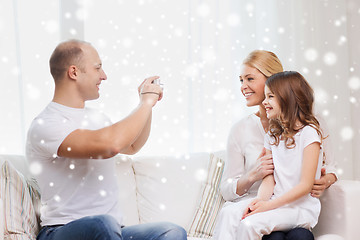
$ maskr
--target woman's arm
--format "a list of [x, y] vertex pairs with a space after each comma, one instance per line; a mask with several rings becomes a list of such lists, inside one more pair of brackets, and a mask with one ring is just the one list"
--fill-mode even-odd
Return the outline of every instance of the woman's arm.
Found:
[[331, 139], [331, 135], [325, 120], [321, 117], [320, 116], [316, 116], [316, 117], [320, 123], [321, 128], [323, 133], [323, 137], [325, 137], [322, 144], [323, 148], [325, 162], [323, 163], [323, 167], [321, 171], [321, 175], [320, 179], [315, 180], [311, 194], [314, 197], [318, 197], [318, 198], [323, 194], [324, 190], [331, 186], [331, 185], [337, 181], [336, 168], [336, 163], [332, 149]]
[[220, 188], [221, 193], [223, 197], [226, 201], [230, 201], [234, 200], [247, 193], [254, 183], [262, 179], [266, 176], [272, 174], [274, 170], [271, 153], [266, 155], [265, 149], [261, 152], [255, 164], [252, 169], [247, 172], [245, 170], [245, 162], [244, 157], [238, 149], [234, 145], [229, 142], [227, 151], [228, 155], [225, 169], [224, 174]]
[[262, 212], [278, 208], [285, 205], [295, 201], [307, 194], [309, 194], [313, 186], [317, 168], [318, 163], [318, 159], [320, 151], [320, 142], [314, 142], [304, 148], [303, 156], [303, 160], [301, 174], [301, 178], [299, 184], [283, 195], [275, 199], [268, 201], [261, 201], [257, 202], [250, 208], [251, 212], [244, 217], [254, 214], [258, 212]]
[[237, 185], [236, 192], [238, 195], [242, 195], [247, 192], [250, 187], [256, 182], [271, 175], [273, 172], [274, 166], [273, 168], [272, 156], [270, 150], [269, 152], [265, 151], [264, 147], [261, 153], [256, 161], [256, 163], [253, 168], [249, 171], [241, 178], [237, 180]]

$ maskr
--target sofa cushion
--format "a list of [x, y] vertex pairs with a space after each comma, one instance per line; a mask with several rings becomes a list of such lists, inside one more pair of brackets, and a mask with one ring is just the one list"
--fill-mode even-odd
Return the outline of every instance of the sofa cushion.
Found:
[[224, 161], [220, 158], [211, 153], [208, 169], [208, 173], [207, 178], [203, 187], [201, 198], [198, 205], [196, 212], [190, 225], [188, 231], [188, 237], [194, 237], [209, 238], [212, 236], [216, 221], [216, 218], [222, 206], [225, 201], [219, 192], [219, 186], [221, 179], [224, 167]]
[[[4, 234], [4, 239], [35, 239], [39, 229], [38, 220], [38, 204], [40, 201], [40, 195], [36, 188], [32, 185], [28, 184], [24, 176], [13, 167], [11, 163], [5, 161], [2, 166], [1, 171], [1, 197], [3, 201], [5, 217], [4, 224], [5, 229]], [[33, 205], [33, 200], [37, 204]]]
[[119, 206], [122, 211], [123, 215], [123, 224], [127, 226], [137, 224], [139, 224], [139, 216], [137, 207], [136, 190], [136, 185], [134, 173], [132, 166], [132, 160], [128, 157], [124, 155], [118, 155], [115, 157], [116, 161], [116, 169], [118, 184], [120, 190], [118, 200], [119, 198]]
[[139, 214], [141, 223], [164, 221], [169, 221], [178, 224], [186, 229], [189, 225], [197, 208], [198, 200], [201, 196], [203, 186], [207, 178], [207, 174], [209, 162], [209, 153], [196, 153], [189, 155], [185, 155], [177, 157], [172, 156], [150, 157], [137, 157], [134, 159], [133, 166], [135, 173], [137, 185], [138, 203]]

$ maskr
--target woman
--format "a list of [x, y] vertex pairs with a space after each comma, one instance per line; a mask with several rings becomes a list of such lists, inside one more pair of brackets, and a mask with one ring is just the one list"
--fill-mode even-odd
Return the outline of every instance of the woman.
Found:
[[[255, 197], [262, 179], [268, 175], [273, 173], [273, 164], [271, 155], [265, 155], [264, 147], [264, 138], [269, 126], [269, 121], [266, 116], [266, 112], [262, 102], [265, 97], [264, 93], [265, 83], [268, 77], [283, 70], [282, 64], [276, 55], [272, 52], [261, 50], [255, 50], [248, 55], [243, 64], [240, 76], [241, 88], [241, 92], [245, 97], [247, 107], [259, 106], [259, 111], [244, 118], [234, 125], [229, 134], [227, 150], [227, 161], [220, 189], [222, 196], [227, 202], [223, 207], [234, 202], [243, 201]], [[325, 164], [325, 169], [322, 169], [322, 175], [320, 179], [316, 180], [311, 194], [316, 197], [320, 197], [324, 190], [336, 181], [335, 168], [330, 148], [327, 147], [328, 139], [324, 140]], [[294, 239], [313, 239], [312, 233], [306, 229], [298, 228], [287, 232], [274, 232], [270, 235], [262, 237], [265, 239], [270, 240], [277, 239]], [[215, 238], [226, 218], [225, 213], [221, 211], [214, 234]], [[326, 129], [324, 129], [325, 136], [327, 136]]]

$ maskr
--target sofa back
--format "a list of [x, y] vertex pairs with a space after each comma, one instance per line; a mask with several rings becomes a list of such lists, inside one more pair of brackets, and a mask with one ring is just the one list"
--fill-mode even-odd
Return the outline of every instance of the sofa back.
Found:
[[2, 166], [5, 161], [6, 161], [10, 162], [13, 166], [27, 178], [30, 179], [32, 176], [29, 169], [29, 165], [24, 156], [22, 155], [0, 155], [0, 166]]
[[[187, 155], [177, 156], [148, 156], [131, 158], [125, 155], [118, 155], [114, 157], [117, 177], [117, 183], [120, 189], [118, 198], [120, 206], [124, 216], [124, 224], [128, 226], [141, 223], [168, 221], [175, 223], [194, 233], [194, 234], [201, 230], [201, 234], [208, 234], [212, 231], [215, 217], [223, 202], [217, 191], [218, 182], [221, 177], [223, 166], [221, 158], [225, 155], [223, 151], [217, 153], [215, 158], [213, 154], [205, 153], [195, 153]], [[0, 164], [6, 160], [28, 179], [32, 178], [29, 166], [24, 156], [10, 155], [0, 155]], [[35, 205], [40, 204], [37, 198]], [[202, 212], [205, 208], [206, 213]]]

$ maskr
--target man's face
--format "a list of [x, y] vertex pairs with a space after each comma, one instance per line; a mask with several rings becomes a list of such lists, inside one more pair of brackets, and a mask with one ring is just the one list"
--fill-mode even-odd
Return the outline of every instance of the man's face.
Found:
[[89, 100], [97, 99], [99, 96], [99, 87], [102, 81], [108, 79], [102, 67], [102, 63], [100, 58], [96, 50], [90, 45], [84, 45], [83, 48], [84, 54], [81, 65], [84, 66], [80, 69], [79, 67], [77, 83], [80, 95], [84, 101]]

